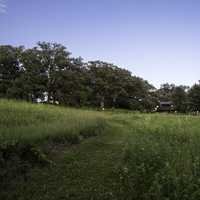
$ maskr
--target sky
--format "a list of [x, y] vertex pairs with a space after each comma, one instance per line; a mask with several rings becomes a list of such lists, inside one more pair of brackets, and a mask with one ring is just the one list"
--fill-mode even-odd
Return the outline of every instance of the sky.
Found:
[[191, 85], [200, 80], [200, 0], [0, 0], [0, 45], [8, 44], [17, 46], [22, 44], [26, 47], [32, 47], [39, 41], [57, 42], [63, 44], [75, 57], [79, 56], [83, 57], [85, 61], [94, 60], [101, 60], [113, 63], [121, 67], [131, 71], [133, 75], [139, 76], [147, 80], [152, 84], [157, 87], [166, 82], [173, 83], [180, 85]]

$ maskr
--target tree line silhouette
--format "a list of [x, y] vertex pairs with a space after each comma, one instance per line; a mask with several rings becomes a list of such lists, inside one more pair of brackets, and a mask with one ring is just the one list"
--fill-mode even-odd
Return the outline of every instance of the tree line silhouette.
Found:
[[143, 111], [153, 111], [160, 101], [173, 101], [177, 111], [181, 112], [196, 111], [200, 111], [200, 84], [195, 84], [190, 88], [186, 86], [177, 86], [173, 84], [163, 84], [158, 90], [147, 81], [139, 77], [135, 76], [129, 71], [113, 64], [101, 61], [94, 61], [84, 62], [81, 57], [76, 58], [72, 57], [70, 53], [65, 46], [57, 43], [39, 42], [32, 48], [26, 48], [22, 46], [16, 47], [9, 45], [0, 45], [0, 98], [6, 98], [19, 99], [34, 102], [43, 102], [77, 107], [84, 106], [115, 108], [120, 108]]

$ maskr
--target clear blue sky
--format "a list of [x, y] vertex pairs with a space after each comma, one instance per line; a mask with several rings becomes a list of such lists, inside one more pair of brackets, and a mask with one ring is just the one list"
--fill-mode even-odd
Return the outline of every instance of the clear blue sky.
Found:
[[38, 41], [52, 41], [61, 43], [68, 47], [73, 56], [81, 56], [86, 60], [96, 60], [98, 59], [111, 62], [129, 70], [135, 75], [142, 77], [158, 87], [162, 83], [168, 82], [178, 84], [190, 85], [196, 82], [200, 79], [200, 0], [0, 0], [0, 44], [23, 45], [27, 47], [31, 47]]

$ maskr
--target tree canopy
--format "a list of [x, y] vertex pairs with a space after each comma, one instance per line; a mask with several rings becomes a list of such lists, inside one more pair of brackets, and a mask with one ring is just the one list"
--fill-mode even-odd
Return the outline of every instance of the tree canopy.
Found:
[[196, 84], [190, 88], [185, 86], [178, 86], [166, 83], [157, 89], [147, 81], [139, 77], [135, 76], [129, 71], [113, 64], [97, 60], [95, 61], [84, 62], [82, 57], [74, 58], [65, 46], [56, 43], [38, 42], [36, 46], [27, 49], [22, 46], [18, 47], [14, 47], [10, 45], [0, 45], [0, 98], [11, 98], [20, 99], [33, 102], [40, 102], [55, 103], [70, 106], [86, 106], [114, 108], [121, 108], [144, 111], [152, 111], [160, 101], [173, 101], [176, 110], [180, 112], [193, 111], [200, 111], [200, 84]]

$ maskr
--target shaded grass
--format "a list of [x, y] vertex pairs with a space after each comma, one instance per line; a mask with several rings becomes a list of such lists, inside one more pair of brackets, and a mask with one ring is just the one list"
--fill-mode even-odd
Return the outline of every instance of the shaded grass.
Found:
[[[46, 154], [51, 150], [52, 146], [63, 144], [77, 144], [84, 138], [92, 136], [96, 136], [102, 133], [106, 127], [106, 118], [103, 113], [92, 111], [74, 109], [52, 106], [48, 105], [34, 104], [9, 100], [0, 100], [0, 197], [4, 190], [8, 194], [7, 188], [11, 187], [12, 183], [16, 184], [19, 177], [23, 180], [27, 180], [27, 175], [31, 169], [37, 166], [44, 167], [53, 163]], [[1, 197], [4, 199], [8, 197]]]
[[127, 139], [127, 135], [121, 132], [122, 125], [107, 126], [104, 133], [96, 137], [92, 137], [84, 141], [80, 144], [69, 147], [65, 147], [51, 152], [50, 156], [54, 163], [55, 164], [45, 168], [33, 168], [29, 175], [28, 182], [24, 181], [24, 178], [18, 177], [16, 187], [16, 181], [12, 182], [8, 189], [1, 192], [0, 197], [8, 199], [42, 199], [46, 200], [63, 199], [71, 199], [75, 200], [88, 199], [118, 199], [119, 180], [118, 177], [118, 169], [123, 158], [123, 149]]

